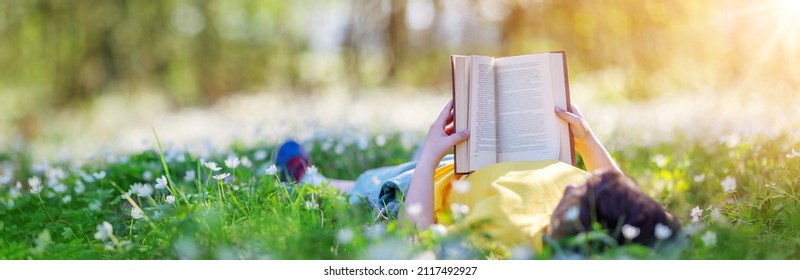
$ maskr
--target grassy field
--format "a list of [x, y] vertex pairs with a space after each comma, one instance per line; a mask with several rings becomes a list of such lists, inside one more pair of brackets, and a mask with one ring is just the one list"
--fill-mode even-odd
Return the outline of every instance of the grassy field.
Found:
[[[186, 151], [153, 149], [129, 155], [101, 154], [80, 162], [36, 164], [21, 151], [1, 155], [4, 172], [0, 182], [0, 259], [411, 259], [415, 258], [462, 259], [555, 259], [569, 258], [622, 259], [800, 259], [800, 196], [797, 192], [800, 169], [800, 154], [792, 149], [799, 145], [784, 134], [744, 138], [730, 136], [706, 141], [683, 139], [679, 136], [654, 146], [629, 144], [623, 149], [611, 148], [611, 152], [627, 173], [639, 182], [644, 190], [681, 219], [687, 238], [681, 243], [648, 248], [620, 243], [602, 251], [593, 248], [577, 253], [555, 243], [547, 244], [540, 253], [521, 246], [500, 252], [480, 246], [471, 235], [458, 233], [443, 234], [435, 229], [418, 232], [398, 228], [395, 222], [378, 219], [369, 209], [349, 204], [344, 196], [328, 186], [298, 185], [285, 186], [268, 173], [275, 147], [271, 143], [234, 144], [224, 151], [204, 158]], [[361, 171], [378, 166], [399, 164], [412, 158], [416, 143], [423, 136], [397, 133], [352, 137], [329, 136], [308, 139], [304, 144], [310, 149], [318, 171], [332, 178], [355, 179]], [[579, 237], [570, 242], [603, 241], [604, 232], [598, 231], [593, 234]], [[217, 172], [207, 166], [212, 162], [219, 166]]]

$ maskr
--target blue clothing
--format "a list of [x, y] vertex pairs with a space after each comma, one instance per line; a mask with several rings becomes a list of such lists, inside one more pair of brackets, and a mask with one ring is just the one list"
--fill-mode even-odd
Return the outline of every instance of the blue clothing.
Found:
[[[406, 163], [394, 166], [376, 168], [363, 172], [356, 180], [354, 186], [350, 194], [349, 201], [353, 204], [361, 204], [365, 203], [376, 211], [380, 217], [387, 218], [396, 218], [399, 211], [399, 205], [407, 192], [417, 161], [413, 161]], [[453, 162], [453, 155], [447, 155], [439, 163], [440, 167]]]

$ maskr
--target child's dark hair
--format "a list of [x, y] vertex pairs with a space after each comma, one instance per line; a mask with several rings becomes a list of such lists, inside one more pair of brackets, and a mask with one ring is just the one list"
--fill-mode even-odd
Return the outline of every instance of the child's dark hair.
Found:
[[671, 239], [677, 235], [681, 227], [679, 221], [665, 211], [661, 205], [639, 190], [635, 181], [619, 172], [606, 172], [589, 177], [586, 183], [586, 192], [577, 202], [580, 210], [578, 219], [574, 224], [559, 228], [554, 237], [558, 239], [563, 238], [567, 234], [577, 234], [582, 232], [591, 231], [593, 223], [597, 223], [611, 235], [620, 244], [626, 243], [621, 231], [622, 226], [626, 224], [638, 228], [640, 233], [630, 241], [652, 247], [657, 240], [655, 233], [656, 225], [661, 224], [666, 226], [670, 229], [671, 233], [667, 239]]

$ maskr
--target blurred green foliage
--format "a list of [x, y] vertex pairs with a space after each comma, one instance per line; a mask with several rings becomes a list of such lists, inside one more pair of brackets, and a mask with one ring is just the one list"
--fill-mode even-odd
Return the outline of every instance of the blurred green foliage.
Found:
[[213, 0], [111, 1], [10, 0], [0, 4], [0, 88], [34, 96], [42, 105], [57, 106], [79, 102], [111, 90], [133, 94], [138, 89], [155, 89], [170, 96], [177, 105], [204, 105], [230, 94], [276, 88], [293, 92], [312, 93], [327, 86], [344, 84], [353, 89], [376, 86], [408, 85], [446, 88], [449, 84], [448, 54], [508, 55], [562, 49], [569, 51], [571, 75], [577, 76], [607, 69], [620, 69], [625, 77], [622, 88], [627, 98], [646, 98], [666, 91], [665, 85], [681, 88], [702, 84], [708, 86], [729, 85], [743, 78], [781, 80], [796, 89], [799, 81], [796, 58], [798, 23], [790, 20], [778, 0], [753, 3], [746, 1], [541, 1], [519, 0], [490, 1], [400, 0], [396, 1], [348, 0], [302, 1]]

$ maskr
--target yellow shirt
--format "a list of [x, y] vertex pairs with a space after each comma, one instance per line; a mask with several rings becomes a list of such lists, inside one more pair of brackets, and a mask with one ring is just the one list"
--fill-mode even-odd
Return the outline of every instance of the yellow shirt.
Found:
[[[532, 162], [504, 162], [485, 167], [466, 176], [454, 175], [452, 164], [443, 166], [436, 170], [434, 176], [434, 213], [438, 222], [447, 226], [452, 233], [469, 228], [489, 237], [480, 243], [505, 250], [522, 245], [531, 245], [537, 251], [541, 250], [541, 234], [549, 223], [552, 213], [562, 196], [566, 185], [572, 183], [578, 185], [584, 184], [589, 173], [562, 162], [553, 160]], [[471, 187], [465, 192], [461, 193], [450, 184], [455, 180], [467, 180]], [[458, 217], [450, 212], [453, 204], [468, 206], [467, 213]]]

